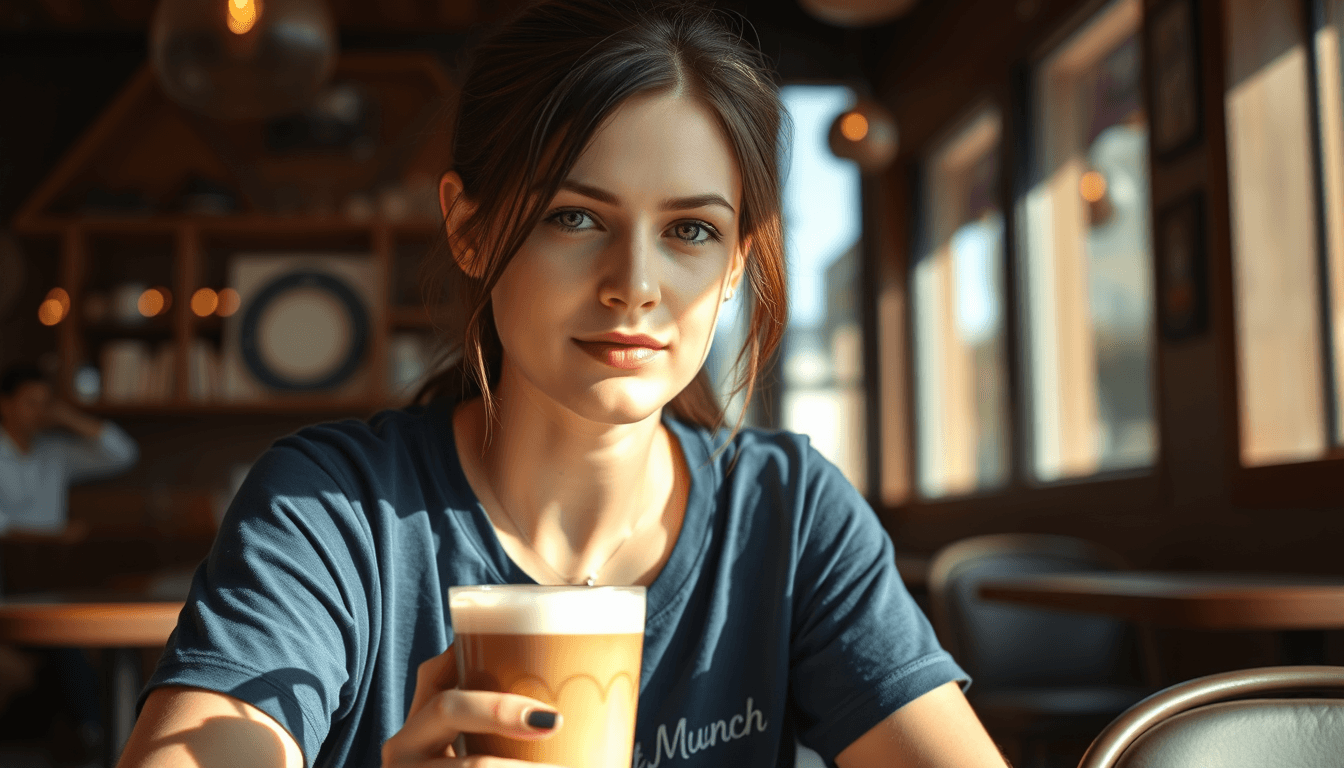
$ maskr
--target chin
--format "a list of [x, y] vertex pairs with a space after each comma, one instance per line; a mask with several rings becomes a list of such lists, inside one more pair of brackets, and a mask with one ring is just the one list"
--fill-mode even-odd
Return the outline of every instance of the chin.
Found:
[[638, 423], [656, 415], [672, 398], [672, 394], [666, 387], [627, 378], [600, 382], [567, 398], [570, 408], [580, 416], [593, 422], [617, 425]]

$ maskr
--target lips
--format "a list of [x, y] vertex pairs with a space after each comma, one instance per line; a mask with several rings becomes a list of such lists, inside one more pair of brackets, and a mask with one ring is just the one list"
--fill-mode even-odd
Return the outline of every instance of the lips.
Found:
[[662, 352], [666, 345], [649, 336], [611, 333], [589, 340], [574, 339], [575, 344], [587, 354], [600, 362], [617, 369], [628, 370], [636, 369], [646, 364]]

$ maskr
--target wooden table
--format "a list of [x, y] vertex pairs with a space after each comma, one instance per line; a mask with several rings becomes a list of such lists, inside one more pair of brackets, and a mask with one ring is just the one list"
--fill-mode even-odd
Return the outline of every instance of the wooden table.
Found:
[[1344, 629], [1344, 578], [1269, 574], [1238, 574], [1151, 572], [1098, 572], [984, 580], [978, 592], [985, 599], [1028, 604], [1037, 607], [1108, 615], [1150, 625], [1212, 631], [1272, 631], [1280, 634], [1283, 659], [1291, 663], [1325, 664], [1327, 630]]
[[67, 647], [101, 649], [104, 657], [104, 760], [109, 768], [114, 766], [134, 724], [134, 707], [142, 685], [139, 649], [164, 646], [175, 625], [185, 602], [109, 594], [90, 595], [69, 594], [14, 597], [0, 601], [0, 642], [31, 647]]

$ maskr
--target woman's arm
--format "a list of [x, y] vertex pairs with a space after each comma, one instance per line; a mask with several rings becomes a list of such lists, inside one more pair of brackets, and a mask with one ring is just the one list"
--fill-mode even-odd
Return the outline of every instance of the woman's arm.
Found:
[[[118, 764], [118, 768], [305, 768], [301, 748], [287, 730], [266, 713], [234, 697], [197, 688], [166, 685], [150, 692]], [[452, 649], [419, 665], [413, 701], [404, 727], [382, 745], [383, 768], [447, 768], [488, 765], [500, 768], [549, 768], [537, 763], [478, 757], [454, 758], [450, 746], [460, 732], [489, 733], [519, 739], [544, 739], [564, 725], [560, 719], [544, 728], [529, 725], [528, 714], [537, 710], [552, 711], [544, 703], [517, 695], [456, 689], [456, 666]]]
[[194, 688], [166, 686], [154, 690], [147, 699], [118, 764], [118, 768], [221, 768], [244, 765], [259, 768], [305, 768], [301, 749], [286, 729], [264, 712], [240, 700], [223, 694]]
[[1004, 768], [1007, 763], [982, 726], [957, 684], [950, 682], [924, 694], [900, 708], [867, 732], [837, 756], [836, 763], [843, 768]]

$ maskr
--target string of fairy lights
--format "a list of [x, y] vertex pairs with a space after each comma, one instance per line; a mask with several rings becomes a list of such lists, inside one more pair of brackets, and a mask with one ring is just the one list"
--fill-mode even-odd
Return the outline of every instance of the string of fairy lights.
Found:
[[[198, 317], [204, 318], [212, 316], [229, 317], [237, 312], [241, 303], [241, 298], [237, 291], [231, 288], [217, 290], [207, 287], [201, 287], [192, 294], [189, 304], [191, 312]], [[37, 313], [39, 322], [46, 326], [55, 326], [68, 318], [71, 311], [71, 299], [68, 291], [60, 287], [53, 287], [40, 304]], [[143, 289], [136, 302], [136, 309], [142, 318], [151, 318], [167, 314], [173, 305], [173, 292], [165, 287], [157, 286]]]

